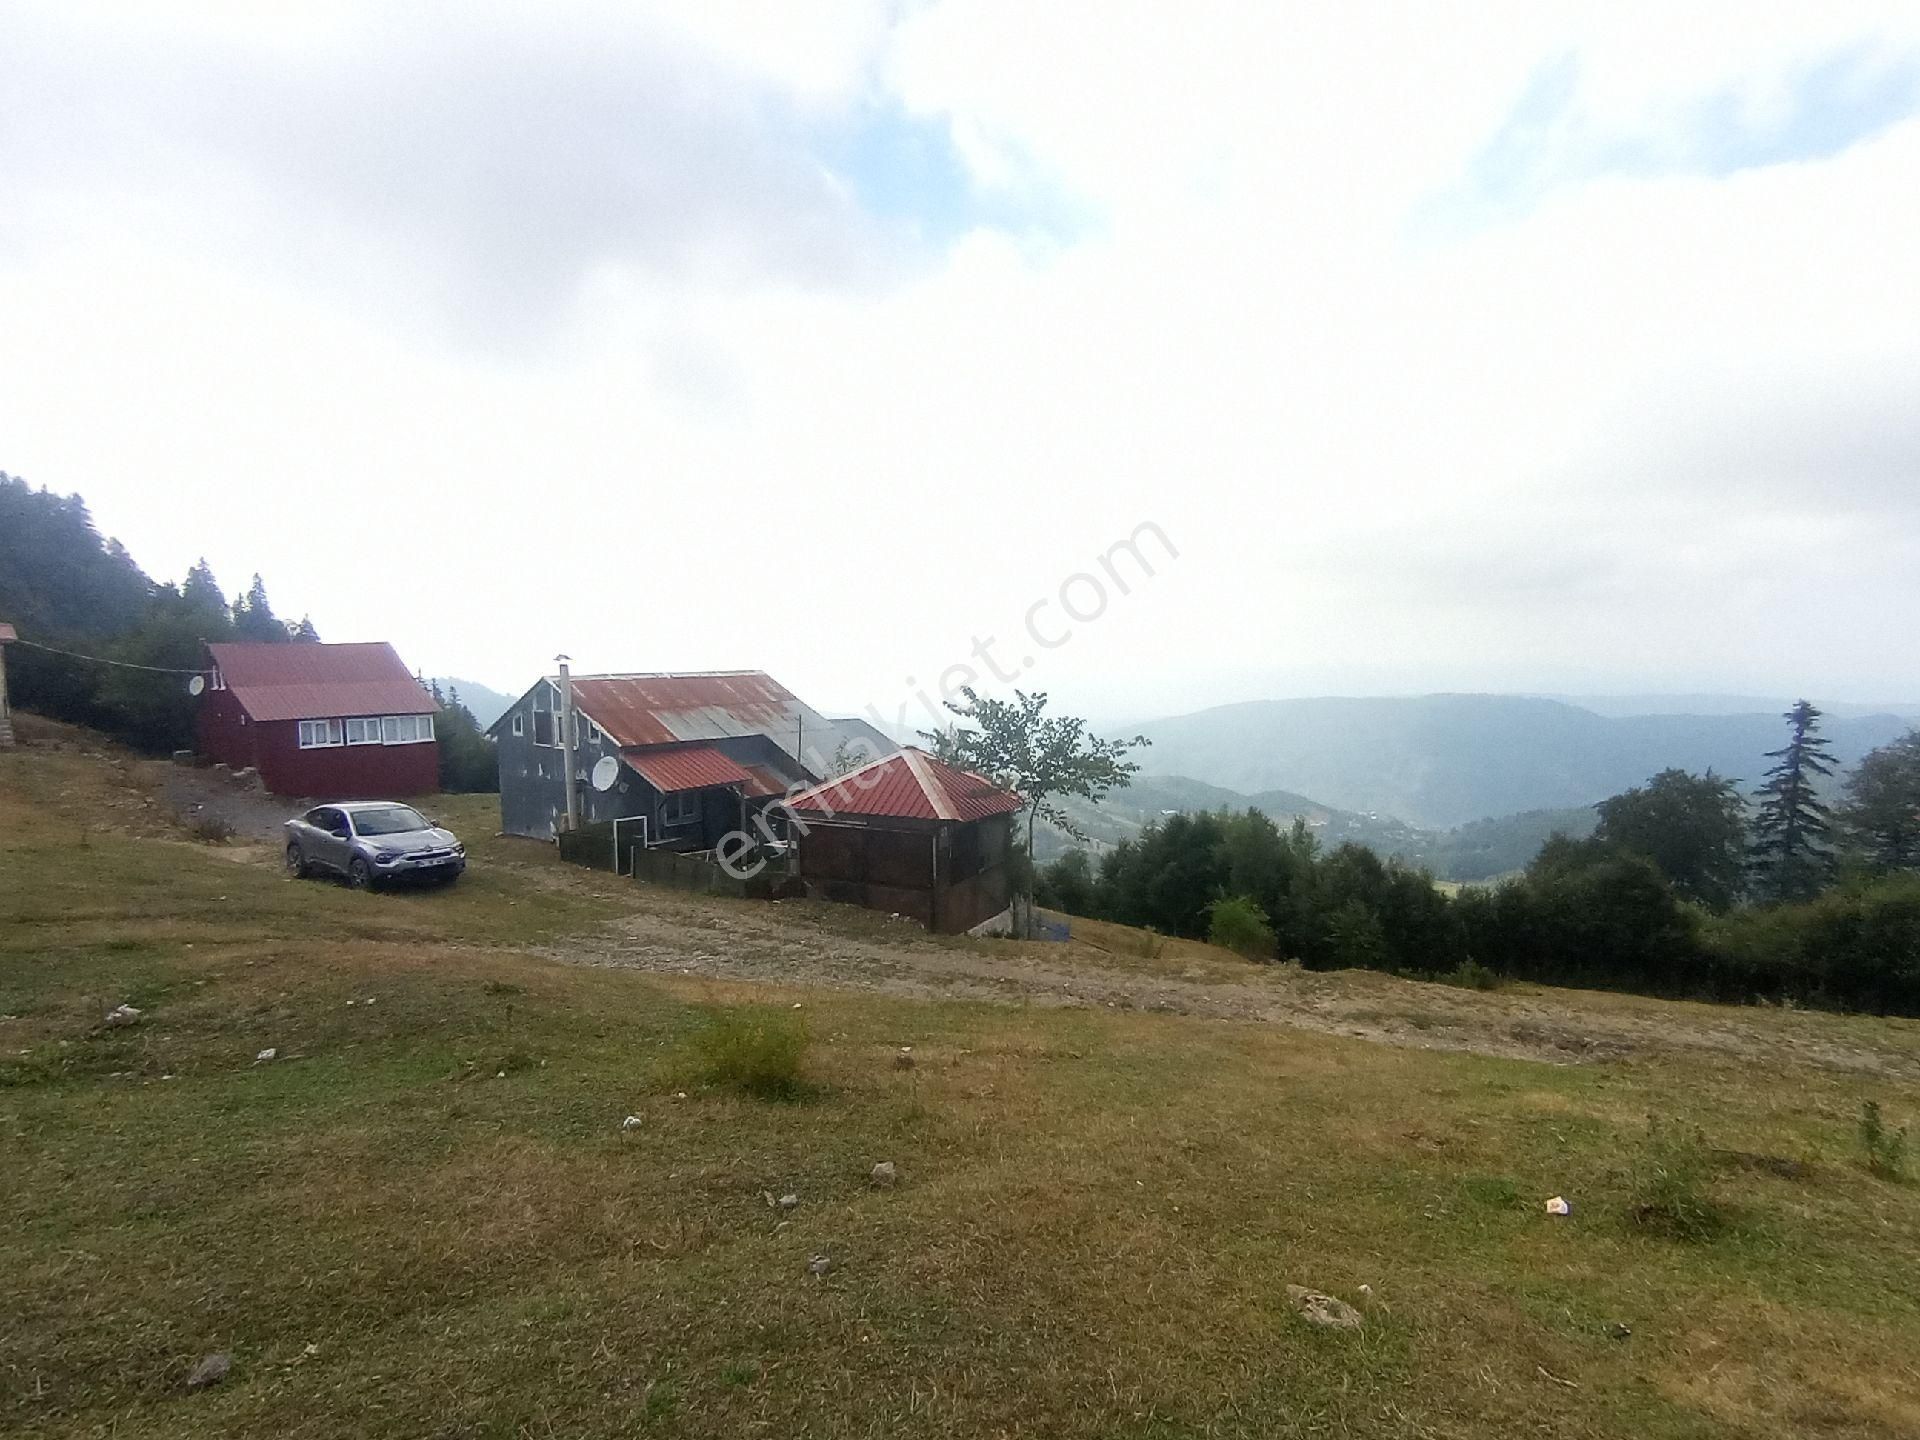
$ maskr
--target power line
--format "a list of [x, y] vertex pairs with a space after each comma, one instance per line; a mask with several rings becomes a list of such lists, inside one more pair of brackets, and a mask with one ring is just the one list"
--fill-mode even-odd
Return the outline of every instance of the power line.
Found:
[[184, 669], [135, 664], [61, 649], [17, 638], [12, 643], [46, 653], [115, 667], [148, 672], [191, 676], [206, 673], [200, 669]]

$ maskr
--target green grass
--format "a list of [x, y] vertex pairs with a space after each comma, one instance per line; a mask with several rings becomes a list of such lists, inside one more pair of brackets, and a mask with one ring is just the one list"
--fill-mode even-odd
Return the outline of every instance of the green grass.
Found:
[[[1858, 1163], [1861, 1101], [1880, 1098], [1891, 1126], [1913, 1113], [1911, 1082], [1809, 1064], [1785, 1044], [1758, 1062], [1701, 1051], [1569, 1067], [1388, 1046], [1276, 1027], [1117, 1011], [932, 1003], [822, 990], [782, 990], [560, 965], [534, 950], [656, 902], [646, 888], [557, 866], [545, 849], [487, 838], [480, 800], [438, 806], [475, 848], [475, 871], [451, 891], [369, 896], [154, 835], [80, 835], [96, 777], [75, 758], [34, 750], [0, 756], [0, 1016], [0, 1406], [0, 1426], [22, 1435], [810, 1436], [1898, 1436], [1920, 1431], [1920, 1187], [1885, 1184]], [[1650, 1112], [1719, 1148], [1806, 1161], [1803, 1178], [1728, 1166], [1705, 1180], [1727, 1223], [1682, 1245], [1632, 1217]], [[800, 1002], [809, 1104], [772, 1104], [707, 1078], [714, 1015], [788, 1024]], [[1288, 1308], [1289, 1282], [1337, 1293], [1368, 1314], [1357, 1334], [1311, 1331]], [[190, 1395], [182, 1378], [213, 1349], [235, 1355], [227, 1383]], [[101, 1030], [103, 1008], [126, 1000], [147, 1012], [132, 1029]], [[1728, 1011], [1726, 1027], [1779, 1023], [1772, 1013]], [[878, 1160], [899, 1167], [896, 1189], [868, 1185]], [[1849, 1035], [1906, 1034], [1853, 1020]]]

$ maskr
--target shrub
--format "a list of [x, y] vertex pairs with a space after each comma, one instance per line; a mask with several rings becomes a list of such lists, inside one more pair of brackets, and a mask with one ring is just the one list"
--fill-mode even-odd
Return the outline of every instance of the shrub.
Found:
[[1843, 885], [1803, 904], [1774, 906], [1735, 913], [1709, 930], [1710, 947], [1729, 987], [1738, 986], [1746, 996], [1794, 997], [1830, 1006], [1909, 1015], [1920, 1014], [1920, 876], [1902, 875], [1868, 882]]
[[694, 1039], [707, 1081], [763, 1099], [793, 1099], [802, 1092], [801, 1065], [809, 1040], [803, 1019], [789, 1012], [744, 1007], [717, 1012]]
[[1497, 990], [1504, 982], [1500, 975], [1488, 967], [1469, 957], [1452, 970], [1437, 977], [1441, 983], [1463, 988], [1484, 991]]
[[235, 834], [235, 827], [222, 816], [207, 811], [195, 817], [190, 826], [190, 832], [196, 840], [210, 844], [221, 844], [230, 840]]
[[1886, 1125], [1877, 1102], [1870, 1100], [1863, 1103], [1858, 1124], [1858, 1134], [1866, 1156], [1867, 1169], [1884, 1178], [1900, 1180], [1906, 1177], [1906, 1129], [1892, 1130]]
[[1675, 1239], [1697, 1240], [1706, 1238], [1721, 1227], [1725, 1219], [1703, 1188], [1711, 1168], [1709, 1151], [1699, 1130], [1691, 1131], [1650, 1116], [1646, 1144], [1633, 1172], [1628, 1214], [1637, 1225]]
[[1209, 908], [1209, 941], [1251, 960], [1266, 961], [1274, 959], [1276, 954], [1276, 937], [1258, 903], [1245, 896], [1230, 896], [1215, 900]]

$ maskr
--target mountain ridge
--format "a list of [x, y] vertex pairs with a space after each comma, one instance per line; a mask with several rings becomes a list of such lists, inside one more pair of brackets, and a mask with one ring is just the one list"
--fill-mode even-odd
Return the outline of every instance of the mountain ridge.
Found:
[[[1447, 693], [1408, 697], [1337, 697], [1244, 701], [1144, 723], [1137, 728], [1155, 743], [1137, 754], [1145, 774], [1182, 776], [1247, 795], [1283, 789], [1343, 811], [1390, 816], [1419, 829], [1445, 830], [1493, 817], [1590, 806], [1669, 767], [1727, 775], [1749, 788], [1765, 770], [1766, 752], [1783, 744], [1786, 729], [1778, 715], [1763, 713], [1605, 715], [1548, 697]], [[1889, 713], [1830, 717], [1823, 727], [1841, 767], [1906, 732], [1911, 722]]]

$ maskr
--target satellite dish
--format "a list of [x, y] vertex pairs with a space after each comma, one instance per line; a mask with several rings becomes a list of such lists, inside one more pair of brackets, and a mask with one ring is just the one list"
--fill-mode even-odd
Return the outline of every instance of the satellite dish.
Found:
[[591, 769], [590, 782], [595, 791], [606, 792], [614, 786], [618, 779], [620, 767], [620, 760], [611, 754], [600, 758]]
[[206, 687], [206, 681], [204, 675], [194, 674], [187, 683], [187, 690], [190, 695], [196, 697], [202, 694]]

